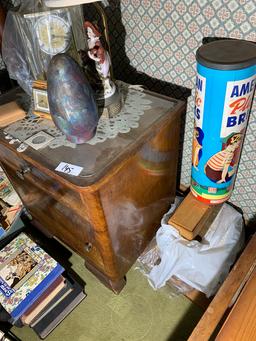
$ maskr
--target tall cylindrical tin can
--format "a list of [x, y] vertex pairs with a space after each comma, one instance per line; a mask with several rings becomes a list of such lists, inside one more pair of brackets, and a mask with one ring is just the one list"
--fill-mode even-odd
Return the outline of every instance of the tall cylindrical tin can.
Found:
[[192, 168], [191, 191], [199, 200], [209, 204], [217, 204], [226, 201], [231, 195], [234, 184], [242, 147], [255, 89], [256, 71], [256, 44], [240, 40], [218, 40], [202, 46], [197, 50], [197, 69], [194, 120], [194, 127], [192, 157]]

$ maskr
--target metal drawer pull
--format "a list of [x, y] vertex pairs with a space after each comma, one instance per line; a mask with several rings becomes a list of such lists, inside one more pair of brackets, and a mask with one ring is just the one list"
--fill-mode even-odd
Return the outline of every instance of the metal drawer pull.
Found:
[[92, 249], [92, 244], [88, 242], [86, 242], [85, 245], [85, 250], [86, 252], [90, 252]]
[[31, 171], [30, 167], [27, 166], [23, 168], [24, 169], [18, 170], [16, 171], [16, 175], [22, 180], [24, 180], [24, 176], [25, 174], [30, 172]]

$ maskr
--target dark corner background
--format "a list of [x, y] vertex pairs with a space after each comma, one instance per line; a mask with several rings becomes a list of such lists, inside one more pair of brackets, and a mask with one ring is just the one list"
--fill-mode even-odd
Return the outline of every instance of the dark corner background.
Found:
[[[122, 17], [120, 0], [109, 0], [109, 5], [105, 7], [105, 12], [107, 17], [112, 63], [114, 75], [115, 79], [121, 80], [130, 84], [142, 85], [145, 89], [180, 100], [188, 101], [186, 100], [191, 94], [191, 89], [177, 85], [177, 84], [167, 82], [163, 80], [152, 77], [143, 72], [138, 71], [132, 65], [126, 53], [125, 40], [126, 42], [126, 31], [122, 21]], [[180, 137], [179, 155], [178, 174], [177, 184], [180, 183], [181, 168], [183, 145], [185, 129], [185, 119], [186, 113], [184, 112], [182, 119]], [[86, 19], [92, 21], [96, 20], [101, 27], [101, 21], [93, 5], [87, 4], [89, 5], [84, 6], [84, 15]], [[101, 28], [103, 32], [102, 26]]]

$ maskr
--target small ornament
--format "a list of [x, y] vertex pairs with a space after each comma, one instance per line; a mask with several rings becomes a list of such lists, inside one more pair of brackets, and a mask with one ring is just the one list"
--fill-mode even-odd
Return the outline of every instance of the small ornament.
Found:
[[89, 49], [88, 54], [89, 58], [95, 61], [95, 67], [103, 86], [103, 94], [100, 96], [106, 99], [110, 97], [116, 92], [116, 87], [114, 83], [111, 79], [110, 70], [111, 65], [111, 61], [109, 53], [106, 49], [104, 49], [100, 40], [101, 34], [97, 28], [90, 22], [86, 21], [84, 24], [86, 31], [88, 47]]
[[55, 124], [66, 136], [69, 141], [78, 144], [84, 143], [92, 138], [95, 134], [99, 118], [97, 107], [92, 89], [89, 83], [79, 65], [69, 56], [65, 54], [58, 54], [52, 58], [48, 69], [47, 76], [48, 86], [47, 88], [50, 111]]

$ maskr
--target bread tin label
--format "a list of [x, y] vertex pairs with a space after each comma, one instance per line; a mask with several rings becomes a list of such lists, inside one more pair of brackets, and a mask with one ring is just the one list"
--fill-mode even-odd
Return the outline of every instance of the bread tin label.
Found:
[[225, 100], [221, 130], [221, 138], [224, 138], [235, 132], [237, 133], [242, 131], [246, 127], [249, 115], [253, 97], [255, 84], [255, 76], [253, 76], [242, 80], [234, 81], [228, 81], [227, 84]]
[[202, 129], [203, 120], [204, 110], [205, 96], [206, 82], [206, 78], [202, 76], [199, 74], [197, 74], [196, 81], [195, 103], [194, 113], [195, 121], [195, 126]]

